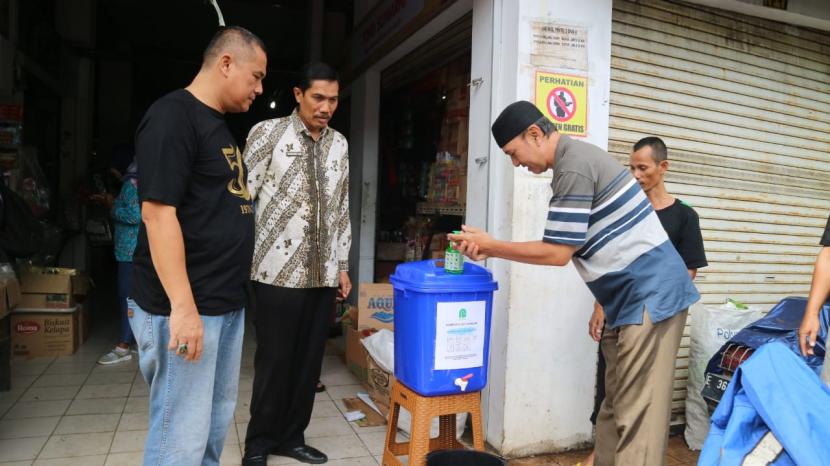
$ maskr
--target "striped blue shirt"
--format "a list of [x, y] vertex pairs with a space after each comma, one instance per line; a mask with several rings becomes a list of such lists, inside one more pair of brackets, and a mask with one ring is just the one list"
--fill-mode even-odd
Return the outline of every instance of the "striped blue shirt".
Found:
[[672, 245], [646, 195], [624, 166], [598, 147], [562, 135], [556, 149], [551, 198], [543, 240], [552, 243], [576, 246], [577, 250], [572, 259], [577, 270], [605, 311], [607, 323], [611, 329], [621, 325], [642, 324], [644, 311], [649, 313], [651, 321], [656, 323], [669, 318], [687, 308], [700, 298], [680, 256]]

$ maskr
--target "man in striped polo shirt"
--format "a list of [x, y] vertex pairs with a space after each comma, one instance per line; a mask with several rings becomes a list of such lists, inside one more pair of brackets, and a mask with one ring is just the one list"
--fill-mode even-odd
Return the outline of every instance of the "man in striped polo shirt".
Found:
[[530, 102], [520, 101], [507, 107], [491, 126], [494, 138], [516, 167], [522, 166], [537, 174], [553, 168], [552, 195], [547, 215], [547, 224], [541, 241], [523, 242], [498, 241], [479, 229], [464, 226], [462, 234], [450, 236], [460, 250], [474, 260], [496, 257], [532, 264], [563, 266], [571, 261], [606, 313], [606, 328], [601, 343], [606, 359], [606, 397], [597, 420], [596, 463], [601, 466], [657, 466], [664, 465], [670, 419], [672, 384], [675, 358], [685, 323], [688, 307], [700, 298], [683, 261], [669, 240], [649, 200], [626, 168], [600, 148], [559, 134], [551, 122]]

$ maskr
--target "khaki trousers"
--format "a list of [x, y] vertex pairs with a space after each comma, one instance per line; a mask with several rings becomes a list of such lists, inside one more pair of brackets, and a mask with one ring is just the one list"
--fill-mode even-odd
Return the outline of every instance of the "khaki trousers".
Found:
[[606, 362], [606, 397], [599, 412], [596, 429], [596, 465], [601, 466], [665, 466], [671, 410], [675, 361], [687, 316], [687, 309], [657, 324], [652, 324], [648, 312], [644, 312], [642, 325], [626, 325], [613, 329], [606, 328], [601, 343]]

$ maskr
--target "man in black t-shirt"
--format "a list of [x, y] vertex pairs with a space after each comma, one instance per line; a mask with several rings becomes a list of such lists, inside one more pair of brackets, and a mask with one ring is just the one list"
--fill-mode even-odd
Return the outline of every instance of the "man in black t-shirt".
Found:
[[[671, 242], [682, 258], [692, 279], [696, 278], [697, 270], [708, 265], [704, 250], [698, 215], [690, 205], [670, 195], [667, 191], [664, 178], [669, 166], [666, 144], [658, 137], [645, 137], [635, 144], [629, 159], [629, 164], [632, 174], [647, 196]], [[594, 409], [591, 418], [591, 423], [596, 424], [596, 419], [602, 402], [605, 397], [605, 373], [606, 367], [604, 357], [600, 349], [598, 361], [597, 386]], [[596, 341], [600, 341], [605, 323], [605, 317], [602, 307], [595, 303], [593, 315], [589, 321], [589, 335]], [[585, 466], [593, 466], [594, 452], [581, 463]]]
[[261, 92], [266, 70], [266, 56], [263, 41], [241, 27], [221, 28], [205, 49], [201, 70], [187, 88], [174, 91], [156, 101], [147, 111], [138, 128], [136, 139], [136, 158], [140, 177], [139, 196], [142, 203], [142, 222], [134, 258], [134, 276], [128, 315], [138, 345], [141, 373], [150, 386], [149, 428], [144, 449], [144, 465], [219, 465], [224, 440], [235, 410], [244, 325], [245, 288], [253, 254], [254, 215], [242, 156], [223, 116], [227, 112], [245, 112]]
[[698, 269], [708, 265], [705, 254], [698, 216], [690, 205], [674, 197], [667, 192], [664, 179], [669, 167], [666, 144], [658, 137], [648, 137], [642, 139], [635, 144], [629, 160], [630, 170], [648, 197], [671, 241], [685, 263], [691, 277], [695, 278]]

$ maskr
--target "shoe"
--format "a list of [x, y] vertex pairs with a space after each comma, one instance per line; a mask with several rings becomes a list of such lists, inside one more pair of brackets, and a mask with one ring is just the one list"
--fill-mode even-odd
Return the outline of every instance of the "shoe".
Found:
[[315, 389], [316, 393], [321, 393], [326, 391], [326, 386], [320, 382], [318, 380], [318, 382]]
[[271, 452], [273, 454], [292, 458], [300, 462], [310, 464], [321, 464], [326, 463], [328, 459], [326, 455], [313, 447], [305, 445], [289, 448], [280, 448]]
[[132, 359], [132, 353], [129, 348], [124, 349], [117, 346], [110, 351], [102, 356], [98, 360], [98, 364], [104, 365], [108, 365], [115, 364], [128, 361]]
[[267, 456], [263, 455], [257, 455], [255, 456], [244, 456], [242, 459], [242, 466], [267, 466]]

